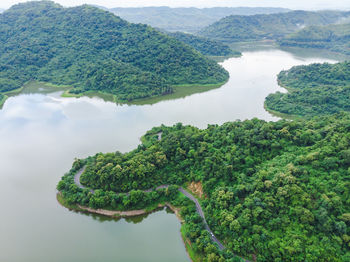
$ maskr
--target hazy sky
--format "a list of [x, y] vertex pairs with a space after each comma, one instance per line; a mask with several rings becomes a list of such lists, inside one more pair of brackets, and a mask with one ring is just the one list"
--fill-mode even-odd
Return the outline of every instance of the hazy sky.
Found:
[[[161, 6], [184, 7], [188, 7], [192, 6], [197, 7], [229, 6], [235, 7], [236, 6], [258, 6], [285, 7], [293, 9], [345, 9], [350, 10], [350, 0], [56, 0], [55, 2], [59, 3], [65, 6], [71, 6], [80, 5], [84, 3], [100, 5], [111, 8], [112, 7], [123, 7], [146, 6]], [[26, 2], [26, 0], [0, 0], [0, 8], [7, 8], [14, 4], [21, 2]]]

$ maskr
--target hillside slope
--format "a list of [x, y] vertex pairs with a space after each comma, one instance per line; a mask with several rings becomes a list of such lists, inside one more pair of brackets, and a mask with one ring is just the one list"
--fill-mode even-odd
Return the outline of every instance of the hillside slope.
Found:
[[34, 80], [72, 86], [71, 92], [76, 94], [88, 91], [100, 91], [116, 95], [118, 99], [127, 100], [171, 93], [173, 85], [190, 84], [217, 84], [225, 82], [228, 78], [228, 73], [220, 66], [197, 52], [190, 47], [153, 29], [149, 26], [138, 24], [131, 24], [110, 13], [97, 8], [86, 5], [72, 8], [65, 8], [50, 1], [19, 3], [0, 15], [0, 93], [21, 87], [27, 81]]
[[279, 41], [280, 46], [310, 48], [324, 49], [345, 54], [346, 55], [350, 55], [350, 23], [344, 24], [339, 24], [323, 26], [313, 26], [307, 27], [301, 30], [287, 36]]
[[343, 63], [331, 64], [326, 63], [322, 64], [314, 64], [306, 66], [296, 66], [286, 71], [282, 71], [278, 76], [279, 83], [288, 90], [288, 93], [279, 93], [271, 94], [266, 98], [265, 105], [268, 110], [289, 115], [308, 117], [338, 113], [342, 111], [350, 112], [350, 62], [341, 62]]
[[229, 42], [236, 42], [249, 41], [264, 40], [268, 39], [273, 40], [278, 39], [286, 35], [294, 32], [306, 26], [313, 25], [325, 25], [335, 23], [346, 17], [349, 17], [349, 12], [331, 11], [310, 12], [306, 11], [292, 11], [292, 12], [273, 14], [266, 15], [266, 14], [250, 16], [228, 16], [205, 28], [200, 31], [199, 34], [206, 37]]

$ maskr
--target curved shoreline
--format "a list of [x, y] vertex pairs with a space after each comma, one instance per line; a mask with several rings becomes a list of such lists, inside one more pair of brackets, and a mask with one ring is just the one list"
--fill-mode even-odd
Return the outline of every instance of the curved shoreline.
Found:
[[[95, 209], [88, 207], [77, 205], [78, 208], [84, 211], [97, 214], [113, 217], [125, 217], [136, 216], [146, 214], [150, 212], [143, 209], [139, 210], [119, 211], [115, 211], [103, 209]], [[200, 216], [203, 220], [204, 228], [209, 232], [211, 240], [217, 244], [220, 250], [224, 250], [225, 246], [217, 239], [207, 223], [204, 213], [196, 197], [195, 197], [190, 193], [183, 188], [179, 186], [178, 190], [194, 203], [196, 207], [196, 211]], [[94, 190], [88, 188], [84, 186], [80, 183], [80, 178], [86, 168], [85, 164], [74, 176], [74, 182], [79, 188], [84, 189], [89, 189], [94, 195]], [[175, 212], [176, 208], [171, 206], [168, 202], [164, 204], [157, 207], [161, 207], [168, 206], [176, 215], [180, 221], [184, 221], [179, 214], [178, 210]], [[168, 188], [170, 185], [161, 185], [157, 187], [154, 190]], [[147, 189], [149, 190], [144, 190], [144, 192], [150, 192], [154, 189]], [[158, 133], [158, 139], [160, 140], [161, 136]]]

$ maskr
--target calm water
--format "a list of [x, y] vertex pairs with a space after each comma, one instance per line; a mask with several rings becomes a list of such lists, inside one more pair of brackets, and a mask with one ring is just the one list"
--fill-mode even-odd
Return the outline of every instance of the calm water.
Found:
[[119, 105], [96, 98], [61, 98], [59, 92], [46, 95], [38, 94], [25, 94], [9, 98], [0, 113], [0, 205], [1, 209], [0, 224], [0, 261], [24, 261], [28, 262], [49, 261], [82, 261], [161, 262], [165, 261], [172, 262], [189, 261], [179, 232], [180, 224], [174, 215], [163, 211], [152, 214], [137, 224], [123, 220], [116, 222], [69, 211], [58, 204], [55, 198], [56, 192], [55, 187], [60, 178], [70, 167], [75, 157], [82, 158], [97, 152], [120, 151], [126, 152], [136, 147], [141, 136], [152, 127], [162, 124], [170, 125], [181, 122], [203, 128], [210, 124], [217, 124], [236, 119], [247, 119], [255, 117], [270, 120], [277, 120], [263, 109], [264, 98], [270, 93], [280, 89], [276, 82], [276, 75], [280, 70], [289, 68], [294, 65], [325, 61], [332, 61], [325, 58], [307, 58], [276, 50], [267, 50], [256, 52], [246, 52], [243, 57], [226, 60], [222, 65], [231, 73], [230, 81], [222, 88], [176, 100], [163, 101], [153, 105], [135, 106]]

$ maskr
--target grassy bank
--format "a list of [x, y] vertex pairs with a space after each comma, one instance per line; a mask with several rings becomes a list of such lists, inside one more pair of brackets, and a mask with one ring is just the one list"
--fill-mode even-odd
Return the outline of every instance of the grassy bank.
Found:
[[97, 91], [87, 91], [80, 94], [73, 94], [66, 90], [62, 95], [62, 97], [75, 97], [77, 98], [85, 96], [90, 97], [97, 97], [102, 99], [107, 102], [113, 102], [121, 104], [136, 105], [151, 105], [161, 101], [176, 99], [185, 97], [193, 94], [206, 92], [213, 89], [219, 88], [227, 82], [223, 82], [218, 84], [206, 84], [202, 85], [196, 84], [189, 84], [173, 86], [174, 93], [163, 95], [137, 99], [131, 101], [127, 101], [118, 99], [115, 95], [103, 92]]
[[133, 105], [151, 105], [161, 101], [171, 100], [185, 97], [193, 94], [206, 92], [210, 90], [219, 88], [225, 84], [228, 81], [217, 84], [213, 84], [201, 85], [196, 84], [188, 85], [183, 85], [173, 86], [174, 92], [170, 94], [148, 98], [134, 100], [130, 102], [126, 103], [128, 104]]
[[47, 94], [53, 92], [64, 91], [61, 95], [61, 97], [68, 98], [79, 98], [84, 96], [92, 98], [97, 97], [102, 99], [106, 102], [111, 102], [120, 104], [137, 105], [151, 105], [164, 100], [169, 100], [181, 98], [194, 94], [199, 93], [206, 92], [210, 90], [218, 88], [225, 84], [227, 82], [223, 82], [218, 84], [206, 84], [202, 85], [196, 84], [190, 84], [173, 86], [174, 92], [170, 94], [137, 99], [130, 101], [122, 100], [118, 99], [116, 95], [99, 91], [87, 91], [79, 94], [75, 94], [71, 93], [72, 87], [64, 85], [57, 85], [49, 83], [40, 82], [34, 81], [30, 81], [20, 88], [3, 93], [4, 97], [0, 102], [0, 110], [8, 97], [26, 93], [26, 94], [35, 93]]

